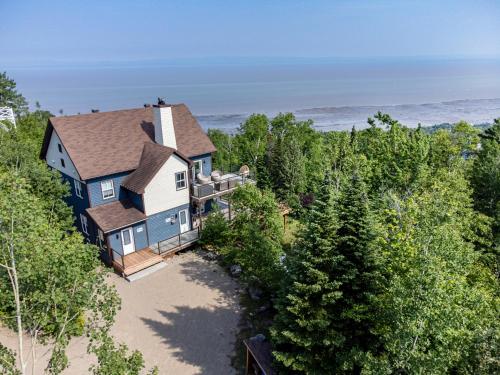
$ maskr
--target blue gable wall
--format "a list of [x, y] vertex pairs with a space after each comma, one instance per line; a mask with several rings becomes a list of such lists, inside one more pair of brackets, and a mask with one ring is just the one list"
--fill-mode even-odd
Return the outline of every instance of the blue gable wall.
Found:
[[[166, 211], [161, 212], [157, 214], [149, 216], [146, 221], [148, 230], [149, 244], [151, 245], [159, 242], [174, 236], [180, 233], [180, 225], [178, 215], [179, 211], [183, 209], [188, 209], [190, 205], [186, 204]], [[175, 217], [175, 222], [166, 222], [166, 218]], [[191, 216], [188, 220], [191, 230]]]
[[143, 202], [142, 195], [126, 190], [126, 194], [130, 200], [131, 200], [135, 207], [136, 207], [143, 212], [144, 212], [144, 207]]
[[[143, 222], [132, 225], [133, 229], [133, 232], [135, 247], [136, 250], [140, 250], [145, 248], [148, 246], [147, 235], [147, 229], [145, 224], [146, 223]], [[123, 255], [123, 251], [121, 239], [121, 229], [108, 233], [108, 237], [111, 248], [119, 254]]]
[[212, 161], [211, 154], [203, 154], [205, 155], [201, 155], [189, 158], [193, 161], [200, 160], [204, 161], [203, 162], [203, 173], [205, 176], [209, 176], [212, 171]]
[[[67, 182], [70, 188], [70, 196], [65, 198], [66, 203], [73, 208], [74, 223], [77, 228], [84, 236], [89, 242], [94, 243], [97, 235], [97, 229], [92, 221], [85, 211], [89, 207], [89, 203], [87, 189], [88, 187], [85, 183], [81, 182], [82, 198], [77, 196], [73, 178], [60, 172], [63, 181]], [[80, 214], [83, 214], [87, 216], [88, 228], [89, 235], [83, 233], [80, 217]]]
[[[128, 172], [124, 172], [120, 173], [101, 177], [93, 179], [87, 181], [88, 191], [89, 189], [90, 203], [92, 207], [94, 207], [103, 204], [109, 203], [114, 201], [126, 199], [128, 193], [123, 189], [121, 187], [121, 183], [124, 178], [130, 173]], [[112, 178], [115, 192], [115, 196], [113, 198], [105, 199], [102, 198], [101, 181], [111, 180]]]

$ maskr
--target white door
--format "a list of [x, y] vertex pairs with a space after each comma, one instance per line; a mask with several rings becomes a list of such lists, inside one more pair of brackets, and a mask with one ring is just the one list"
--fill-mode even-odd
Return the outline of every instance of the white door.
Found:
[[179, 212], [180, 232], [183, 233], [187, 231], [189, 231], [188, 211], [187, 209], [186, 209], [184, 210], [179, 211]]
[[126, 255], [131, 253], [135, 251], [134, 239], [133, 234], [133, 229], [131, 228], [126, 228], [121, 231], [121, 235], [123, 250], [123, 254]]
[[198, 161], [194, 161], [193, 166], [193, 181], [197, 180], [196, 179], [197, 174], [199, 173], [203, 174], [203, 165], [202, 160], [196, 160]]

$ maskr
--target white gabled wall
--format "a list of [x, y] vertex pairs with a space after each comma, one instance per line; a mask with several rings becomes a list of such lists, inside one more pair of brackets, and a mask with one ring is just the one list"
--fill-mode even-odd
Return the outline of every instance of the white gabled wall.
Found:
[[[61, 141], [54, 129], [53, 129], [46, 156], [46, 161], [48, 165], [73, 178], [81, 181], [79, 174], [77, 172], [75, 167]], [[65, 167], [62, 167], [60, 159], [64, 159]], [[58, 144], [61, 144], [62, 148], [62, 154], [58, 148]]]
[[[168, 159], [146, 187], [144, 193], [144, 206], [145, 214], [149, 216], [167, 210], [189, 203], [188, 163], [174, 154]], [[176, 190], [175, 173], [186, 171], [186, 188], [181, 190]]]
[[155, 141], [157, 143], [177, 150], [175, 131], [173, 123], [172, 108], [169, 106], [162, 106], [153, 108], [154, 114]]

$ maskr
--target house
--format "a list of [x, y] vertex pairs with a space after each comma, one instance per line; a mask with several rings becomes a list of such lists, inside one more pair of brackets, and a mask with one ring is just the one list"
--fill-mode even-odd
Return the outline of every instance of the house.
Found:
[[212, 154], [216, 149], [185, 104], [168, 105], [159, 99], [159, 104], [142, 108], [103, 112], [94, 111], [88, 114], [49, 118], [40, 157], [52, 168], [58, 170], [71, 187], [71, 194], [67, 201], [74, 211], [76, 225], [87, 241], [99, 246], [101, 258], [125, 276], [161, 262], [165, 256], [191, 245], [198, 240], [202, 214], [210, 210], [212, 204], [225, 205], [222, 197], [235, 189], [239, 185], [249, 181], [247, 171], [222, 175], [212, 171]]

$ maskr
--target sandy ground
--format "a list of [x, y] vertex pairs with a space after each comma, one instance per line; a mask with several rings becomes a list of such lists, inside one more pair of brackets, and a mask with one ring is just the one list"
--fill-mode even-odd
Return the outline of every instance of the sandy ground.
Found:
[[[137, 281], [130, 283], [115, 275], [110, 276], [110, 282], [115, 285], [122, 299], [122, 308], [117, 317], [112, 333], [117, 340], [128, 345], [130, 349], [138, 349], [143, 353], [147, 368], [157, 365], [161, 374], [234, 374], [235, 372], [230, 363], [234, 348], [240, 314], [238, 285], [217, 264], [205, 260], [195, 252], [186, 252], [167, 261], [167, 266], [155, 273]], [[63, 373], [68, 374], [86, 374], [93, 359], [86, 355], [86, 340], [82, 338], [72, 339], [67, 352], [70, 360], [70, 367]], [[15, 334], [0, 327], [0, 342], [14, 350], [17, 344]], [[41, 347], [38, 351], [39, 358], [36, 373], [42, 373], [47, 360], [45, 351]]]

